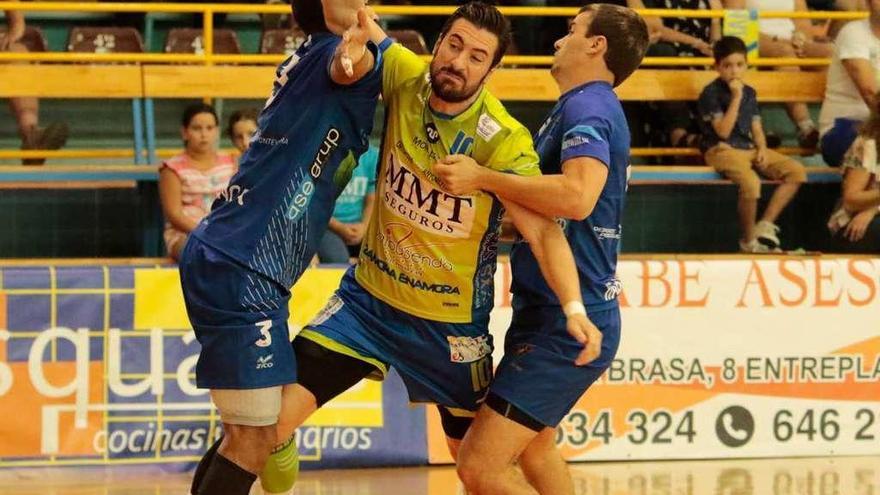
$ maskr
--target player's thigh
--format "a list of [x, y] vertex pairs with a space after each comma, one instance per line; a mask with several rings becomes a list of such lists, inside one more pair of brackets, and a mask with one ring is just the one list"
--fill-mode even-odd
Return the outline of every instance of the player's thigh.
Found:
[[475, 476], [484, 473], [500, 472], [512, 465], [536, 436], [538, 432], [528, 428], [484, 405], [478, 411], [471, 427], [460, 445], [458, 456], [459, 472], [463, 479]]
[[567, 334], [563, 313], [558, 309], [535, 309], [524, 315], [516, 316], [506, 337], [505, 355], [498, 367], [486, 403], [497, 412], [537, 432], [546, 427], [555, 427], [570, 410], [592, 384], [604, 373], [616, 354], [620, 336], [620, 317], [619, 308], [590, 312], [590, 318], [603, 334], [601, 354], [597, 359], [585, 366], [576, 366], [573, 362], [583, 347]]

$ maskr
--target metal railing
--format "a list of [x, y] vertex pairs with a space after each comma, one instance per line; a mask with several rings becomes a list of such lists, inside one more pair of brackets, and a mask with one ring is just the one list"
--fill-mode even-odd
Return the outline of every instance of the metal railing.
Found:
[[[183, 3], [105, 3], [83, 2], [0, 2], [0, 10], [14, 10], [30, 12], [60, 11], [64, 12], [145, 13], [180, 13], [201, 14], [203, 19], [203, 54], [129, 53], [80, 53], [58, 52], [28, 53], [0, 53], [0, 61], [140, 63], [191, 63], [208, 65], [222, 63], [249, 64], [278, 64], [285, 56], [253, 54], [225, 55], [214, 53], [213, 26], [213, 13], [261, 14], [285, 14], [291, 12], [287, 4], [205, 4]], [[831, 12], [825, 11], [803, 12], [764, 11], [757, 13], [758, 19], [784, 18], [799, 19], [838, 20], [867, 18], [867, 12]], [[420, 16], [448, 15], [455, 11], [455, 6], [377, 6], [373, 8], [379, 15]], [[499, 7], [503, 14], [510, 16], [572, 17], [578, 13], [578, 7]], [[721, 10], [654, 9], [639, 9], [639, 14], [650, 17], [724, 18], [725, 12]], [[709, 65], [713, 60], [708, 57], [646, 57], [643, 66], [676, 66]], [[752, 63], [758, 66], [823, 66], [830, 62], [826, 58], [762, 58]], [[508, 65], [549, 66], [552, 62], [551, 56], [515, 55], [504, 57], [503, 64]]]

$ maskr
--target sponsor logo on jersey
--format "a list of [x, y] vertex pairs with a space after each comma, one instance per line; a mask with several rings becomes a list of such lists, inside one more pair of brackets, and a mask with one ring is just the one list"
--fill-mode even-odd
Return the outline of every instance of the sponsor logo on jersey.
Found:
[[223, 199], [227, 203], [235, 201], [240, 206], [244, 206], [244, 201], [245, 195], [251, 190], [238, 185], [230, 185], [224, 190], [219, 194], [219, 198]]
[[620, 227], [616, 228], [611, 228], [598, 226], [594, 226], [593, 230], [599, 239], [604, 239], [619, 240], [621, 237], [621, 231]]
[[297, 191], [292, 197], [288, 206], [287, 217], [292, 221], [297, 221], [307, 209], [315, 190], [314, 181], [318, 179], [322, 174], [325, 166], [329, 161], [335, 150], [338, 148], [343, 137], [340, 131], [334, 127], [330, 127], [327, 132], [308, 170], [308, 177], [298, 185]]
[[376, 234], [376, 238], [379, 242], [384, 252], [398, 269], [420, 277], [425, 273], [426, 269], [452, 272], [455, 266], [448, 260], [438, 254], [438, 250], [430, 248], [441, 247], [436, 244], [426, 244], [419, 239], [409, 224], [401, 222], [392, 222], [382, 226], [381, 231]]
[[485, 113], [480, 116], [477, 125], [477, 135], [485, 141], [489, 141], [502, 129], [501, 125], [487, 114]]
[[372, 249], [368, 246], [362, 247], [362, 257], [374, 265], [380, 271], [395, 281], [406, 285], [414, 289], [437, 294], [461, 295], [461, 289], [457, 286], [452, 286], [447, 284], [433, 283], [415, 277], [403, 271], [399, 272], [383, 259]]
[[437, 143], [440, 139], [440, 135], [439, 131], [436, 126], [433, 122], [425, 123], [425, 131], [427, 138], [430, 143]]
[[474, 141], [473, 137], [467, 136], [463, 131], [459, 131], [449, 151], [450, 154], [468, 154], [470, 149], [473, 145]]
[[269, 354], [265, 356], [258, 357], [256, 365], [256, 369], [267, 369], [271, 368], [275, 365], [272, 361], [274, 354]]
[[447, 336], [447, 341], [450, 348], [450, 361], [457, 363], [468, 363], [477, 361], [486, 356], [492, 354], [492, 346], [488, 335], [481, 335], [476, 337], [458, 336]]
[[447, 237], [466, 238], [470, 236], [475, 215], [475, 198], [466, 196], [457, 196], [446, 193], [429, 182], [422, 179], [422, 174], [414, 172], [396, 158], [394, 153], [390, 153], [384, 175], [383, 188], [383, 198], [385, 207], [399, 217], [408, 220], [409, 224], [423, 231]]
[[604, 297], [605, 301], [610, 301], [616, 299], [622, 291], [622, 284], [620, 280], [615, 278], [605, 283], [605, 289]]

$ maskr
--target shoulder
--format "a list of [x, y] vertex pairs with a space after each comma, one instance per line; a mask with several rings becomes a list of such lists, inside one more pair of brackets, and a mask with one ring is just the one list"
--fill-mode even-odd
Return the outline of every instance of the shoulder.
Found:
[[175, 174], [180, 175], [185, 171], [191, 168], [191, 163], [188, 157], [185, 153], [181, 153], [167, 160], [163, 161], [159, 168], [160, 170], [167, 169], [173, 171]]

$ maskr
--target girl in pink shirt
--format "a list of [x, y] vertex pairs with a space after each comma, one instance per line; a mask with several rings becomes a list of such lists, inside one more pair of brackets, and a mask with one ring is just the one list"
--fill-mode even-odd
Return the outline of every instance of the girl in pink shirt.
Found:
[[189, 234], [208, 213], [214, 200], [227, 186], [238, 167], [231, 155], [217, 152], [219, 137], [218, 117], [212, 106], [205, 104], [196, 104], [186, 107], [182, 121], [181, 133], [185, 148], [184, 152], [162, 163], [160, 168], [159, 189], [162, 208], [166, 221], [164, 233], [164, 239], [169, 256], [177, 260]]

